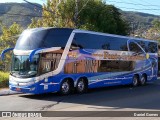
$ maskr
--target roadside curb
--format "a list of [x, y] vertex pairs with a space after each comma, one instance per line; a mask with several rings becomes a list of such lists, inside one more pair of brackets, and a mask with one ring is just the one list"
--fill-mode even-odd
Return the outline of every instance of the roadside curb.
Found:
[[0, 92], [0, 96], [10, 95], [19, 94], [20, 94], [20, 92], [12, 91], [8, 89], [1, 89]]

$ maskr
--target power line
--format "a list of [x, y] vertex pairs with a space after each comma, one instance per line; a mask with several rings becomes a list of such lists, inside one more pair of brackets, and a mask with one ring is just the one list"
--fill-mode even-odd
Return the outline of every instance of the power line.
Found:
[[[25, 1], [27, 3], [37, 7], [42, 9], [42, 8], [39, 6], [26, 0], [22, 0]], [[55, 14], [55, 12], [53, 12], [45, 8], [44, 7], [43, 10], [44, 10], [49, 12], [53, 14], [54, 16]]]
[[128, 2], [124, 2], [114, 1], [106, 0], [109, 2], [113, 2], [125, 4], [136, 5], [143, 6], [148, 7], [146, 6], [156, 7], [160, 7], [159, 5], [153, 5], [149, 4], [151, 5], [141, 4], [134, 3]]
[[142, 2], [146, 2], [147, 3], [151, 6], [154, 6], [159, 8], [160, 6], [158, 5], [154, 5], [146, 1], [141, 0]]
[[79, 10], [78, 14], [85, 8], [89, 1], [89, 0], [82, 6], [82, 7], [80, 11]]
[[75, 9], [74, 20], [75, 26], [76, 28], [78, 24], [77, 20], [78, 16], [78, 5], [79, 7], [78, 3], [79, 5], [79, 0], [75, 0]]
[[[107, 0], [108, 2], [115, 2], [114, 4], [116, 7], [118, 7], [118, 8], [124, 8], [124, 9], [128, 9], [128, 10], [136, 10], [137, 11], [141, 10], [141, 11], [151, 11], [155, 13], [156, 12], [156, 13], [159, 14], [159, 13], [157, 13], [160, 9], [159, 8], [152, 8], [152, 7], [158, 7], [158, 5], [151, 5], [151, 4], [150, 5], [142, 4], [141, 3], [131, 3], [131, 2], [125, 2], [125, 1], [121, 1], [121, 2], [120, 1], [114, 1], [114, 0], [112, 1], [112, 0]], [[132, 8], [131, 7], [129, 8], [129, 7], [121, 7], [121, 6], [117, 6], [116, 3], [130, 4], [130, 5], [138, 6], [139, 5], [139, 6], [142, 6], [145, 7], [145, 8], [140, 8], [140, 9], [138, 8], [138, 9], [137, 8]], [[160, 7], [160, 6], [159, 7]], [[147, 8], [146, 8], [147, 7]], [[157, 11], [157, 12], [156, 12]]]
[[[57, 25], [57, 17], [55, 13], [56, 12], [53, 12], [45, 8], [42, 9], [49, 12], [53, 15], [55, 15], [56, 23]], [[37, 5], [26, 0], [22, 0], [26, 2], [27, 2], [27, 3], [37, 7], [40, 8], [41, 8], [41, 7]], [[53, 26], [56, 27], [56, 25]], [[47, 17], [50, 18], [52, 17]]]
[[153, 10], [157, 11], [160, 10], [160, 9], [147, 9], [149, 8], [143, 9], [139, 9], [133, 8], [123, 7], [119, 7], [122, 8], [135, 10]]
[[[158, 12], [152, 11], [154, 10], [150, 10], [154, 13], [160, 14], [158, 10]], [[156, 6], [152, 4], [148, 4], [156, 7], [158, 6], [158, 5]], [[141, 2], [143, 3], [147, 3], [147, 1], [142, 2], [144, 1]], [[147, 7], [151, 8], [153, 7], [149, 6]], [[160, 6], [158, 7], [159, 9]]]
[[86, 1], [86, 2], [78, 12], [78, 8], [79, 0], [75, 0], [76, 5], [75, 8], [75, 15], [74, 16], [75, 26], [77, 26], [78, 22], [77, 24], [77, 19], [80, 17], [78, 16], [83, 9], [85, 8], [89, 1], [89, 0]]
[[40, 0], [43, 2], [47, 2], [47, 0]]

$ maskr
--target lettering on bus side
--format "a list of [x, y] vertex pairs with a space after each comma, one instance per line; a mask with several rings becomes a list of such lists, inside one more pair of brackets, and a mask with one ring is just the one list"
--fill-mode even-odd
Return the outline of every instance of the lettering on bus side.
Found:
[[112, 54], [108, 53], [110, 52], [104, 51], [102, 55], [102, 53], [97, 54], [99, 53], [94, 54], [93, 52], [92, 56], [96, 57], [100, 57], [102, 59], [106, 59], [119, 60], [121, 59], [124, 60], [134, 61], [139, 60], [145, 60], [146, 58], [146, 56], [142, 55], [144, 56], [138, 55], [133, 55], [135, 56], [131, 55], [124, 55]]

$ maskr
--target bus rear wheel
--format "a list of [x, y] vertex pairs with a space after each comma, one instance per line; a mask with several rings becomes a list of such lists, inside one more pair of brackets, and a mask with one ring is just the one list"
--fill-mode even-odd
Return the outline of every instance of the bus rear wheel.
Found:
[[87, 83], [84, 78], [80, 78], [77, 83], [76, 88], [77, 92], [80, 93], [85, 93], [87, 90], [87, 85], [88, 87]]
[[139, 79], [137, 75], [134, 75], [132, 83], [133, 88], [134, 87], [138, 86]]
[[65, 79], [61, 84], [61, 86], [60, 93], [64, 95], [70, 94], [71, 90], [71, 84], [69, 80], [67, 79]]
[[139, 82], [141, 86], [144, 86], [146, 83], [147, 79], [148, 78], [144, 75], [143, 74]]

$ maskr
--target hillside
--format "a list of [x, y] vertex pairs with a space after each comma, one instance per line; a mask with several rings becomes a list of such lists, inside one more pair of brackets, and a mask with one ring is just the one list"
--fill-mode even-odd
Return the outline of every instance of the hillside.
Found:
[[[25, 3], [0, 3], [0, 21], [2, 21], [2, 23], [8, 26], [9, 26], [15, 22], [16, 22], [21, 25], [25, 28], [27, 27], [27, 25], [31, 23], [31, 19], [35, 17], [35, 18], [39, 18], [34, 16], [41, 16], [42, 12], [42, 6], [38, 4], [35, 6], [31, 4]], [[152, 23], [151, 25], [152, 20], [156, 19], [160, 19], [160, 17], [159, 16], [143, 13], [137, 12], [133, 12], [121, 11], [120, 9], [120, 11], [125, 19], [128, 21], [132, 29], [132, 31], [134, 31], [138, 29], [144, 29], [144, 30], [150, 27], [151, 27]]]
[[148, 28], [152, 27], [152, 21], [155, 19], [159, 19], [160, 21], [160, 16], [156, 16], [156, 15], [149, 14], [138, 12], [125, 11], [121, 11], [121, 12], [123, 16], [129, 23], [132, 29], [133, 30], [135, 31], [140, 29], [145, 30]]
[[25, 28], [30, 22], [31, 24], [31, 19], [35, 16], [41, 16], [42, 12], [42, 8], [41, 5], [37, 4], [35, 5], [37, 6], [30, 5], [32, 4], [24, 3], [0, 3], [0, 21], [7, 26], [9, 26], [15, 22], [21, 25]]

